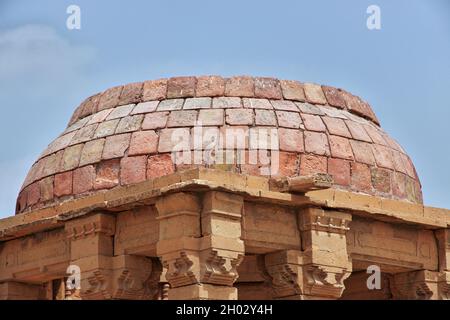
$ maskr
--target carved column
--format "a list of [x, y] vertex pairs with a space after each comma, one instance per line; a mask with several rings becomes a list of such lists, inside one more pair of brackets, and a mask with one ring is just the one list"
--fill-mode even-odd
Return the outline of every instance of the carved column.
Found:
[[223, 192], [211, 191], [204, 194], [201, 200], [197, 195], [186, 193], [180, 193], [168, 195], [159, 199], [156, 204], [159, 222], [159, 241], [157, 247], [157, 252], [166, 271], [166, 278], [171, 288], [168, 293], [168, 299], [237, 299], [237, 289], [232, 286], [238, 276], [236, 269], [243, 257], [244, 251], [243, 242], [240, 238], [241, 234], [241, 214], [243, 203], [243, 197]]
[[350, 214], [332, 211], [327, 211], [317, 208], [309, 208], [299, 211], [298, 221], [302, 239], [302, 251], [290, 250], [273, 253], [266, 255], [266, 268], [272, 279], [274, 298], [279, 299], [336, 299], [340, 297], [344, 289], [344, 280], [350, 275], [352, 268], [350, 259], [347, 252], [346, 235], [351, 218]]
[[82, 299], [155, 299], [158, 292], [158, 285], [161, 268], [158, 261], [153, 261], [149, 258], [140, 256], [126, 255], [113, 256], [113, 236], [115, 232], [115, 217], [107, 214], [98, 213], [66, 222], [65, 228], [71, 244], [71, 265], [79, 266], [81, 274], [81, 285], [79, 291]]

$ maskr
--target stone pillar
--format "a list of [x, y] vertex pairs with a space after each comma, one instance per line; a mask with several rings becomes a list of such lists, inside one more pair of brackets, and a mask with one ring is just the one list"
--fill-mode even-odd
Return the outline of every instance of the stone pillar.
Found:
[[115, 232], [115, 216], [101, 213], [91, 215], [66, 222], [65, 228], [71, 245], [71, 264], [80, 268], [81, 276], [81, 283], [80, 294], [82, 299], [155, 299], [158, 292], [158, 285], [161, 269], [158, 262], [146, 257], [141, 256], [125, 255], [113, 256], [113, 236]]
[[351, 262], [347, 252], [346, 235], [351, 218], [351, 214], [333, 211], [327, 211], [317, 208], [310, 208], [299, 211], [298, 220], [302, 241], [302, 251], [288, 250], [267, 254], [265, 263], [268, 272], [272, 278], [272, 283], [274, 298], [279, 299], [335, 299], [340, 298], [344, 289], [344, 280], [350, 275], [352, 268]]
[[237, 299], [237, 290], [233, 285], [238, 276], [236, 269], [244, 256], [244, 245], [241, 239], [241, 213], [243, 205], [243, 200], [241, 196], [223, 192], [211, 191], [204, 194], [202, 199], [196, 195], [188, 193], [178, 193], [161, 197], [155, 205], [158, 211], [159, 229], [159, 241], [157, 247], [157, 252], [166, 271], [165, 276], [171, 288], [168, 293], [168, 299]]

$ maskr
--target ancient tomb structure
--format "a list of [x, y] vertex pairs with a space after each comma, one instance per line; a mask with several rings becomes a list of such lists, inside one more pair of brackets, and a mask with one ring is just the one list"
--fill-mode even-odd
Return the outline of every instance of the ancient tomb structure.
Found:
[[[29, 171], [17, 200], [16, 216], [0, 220], [0, 298], [7, 299], [388, 299], [447, 299], [450, 294], [450, 211], [423, 206], [420, 182], [412, 162], [401, 146], [382, 130], [370, 106], [359, 98], [343, 90], [314, 84], [268, 78], [203, 76], [172, 78], [118, 86], [88, 98], [75, 111], [65, 131], [45, 149]], [[371, 275], [381, 281], [368, 282]]]

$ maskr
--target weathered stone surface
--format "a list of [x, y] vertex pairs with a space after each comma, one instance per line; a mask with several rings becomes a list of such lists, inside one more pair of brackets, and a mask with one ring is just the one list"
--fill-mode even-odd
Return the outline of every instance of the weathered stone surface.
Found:
[[112, 159], [114, 160], [109, 160], [101, 162], [97, 167], [96, 177], [94, 183], [94, 189], [106, 189], [111, 188], [119, 184], [120, 160], [118, 159]]
[[209, 97], [204, 97], [202, 98], [190, 98], [186, 99], [184, 105], [183, 104], [183, 109], [187, 110], [192, 109], [206, 109], [211, 108], [212, 103], [212, 99]]
[[309, 153], [313, 153], [317, 155], [330, 155], [330, 146], [326, 134], [322, 133], [307, 131], [304, 132], [305, 140], [305, 151]]
[[208, 97], [223, 96], [225, 91], [225, 81], [222, 77], [218, 76], [205, 76], [201, 77], [197, 77], [196, 96], [199, 97]]
[[273, 109], [273, 107], [269, 100], [265, 99], [246, 98], [242, 99], [242, 100], [244, 108], [259, 109]]
[[40, 201], [47, 201], [53, 199], [54, 191], [54, 178], [55, 177], [51, 176], [41, 180], [39, 183], [40, 185]]
[[81, 155], [79, 166], [83, 166], [89, 164], [96, 163], [100, 161], [102, 156], [105, 139], [98, 139], [96, 140], [89, 141], [84, 144], [84, 146]]
[[344, 120], [353, 138], [354, 139], [363, 141], [371, 143], [372, 141], [370, 137], [367, 133], [362, 125], [348, 120]]
[[255, 89], [254, 86], [254, 81], [252, 77], [243, 76], [241, 77], [234, 77], [226, 79], [225, 88], [225, 96], [230, 96], [249, 97], [253, 97]]
[[162, 100], [166, 98], [167, 86], [167, 80], [165, 79], [161, 79], [159, 80], [153, 80], [144, 82], [143, 89], [143, 94], [142, 99], [143, 101], [156, 100]]
[[375, 159], [373, 155], [371, 144], [365, 142], [354, 140], [350, 140], [351, 147], [354, 155], [355, 160], [359, 162], [371, 165], [375, 165]]
[[144, 131], [134, 132], [131, 138], [130, 147], [128, 153], [129, 156], [135, 155], [150, 154], [157, 152], [158, 140], [158, 135], [152, 130]]
[[170, 99], [168, 100], [164, 100], [160, 102], [157, 108], [157, 111], [164, 111], [181, 110], [183, 106], [184, 102], [184, 100], [182, 99]]
[[169, 113], [167, 112], [154, 112], [156, 113], [146, 114], [142, 124], [142, 128], [143, 130], [154, 129], [158, 129], [166, 127], [168, 117]]
[[371, 168], [372, 181], [372, 185], [376, 190], [380, 192], [389, 193], [391, 190], [391, 172], [392, 171], [381, 168], [377, 168], [373, 167], [374, 168]]
[[66, 172], [55, 175], [54, 182], [54, 196], [59, 197], [72, 194], [72, 188], [73, 172], [71, 171], [67, 171], [69, 172]]
[[342, 137], [352, 138], [352, 136], [349, 131], [343, 119], [327, 117], [322, 117], [322, 119], [326, 126], [329, 133], [333, 135], [344, 136]]
[[219, 97], [213, 99], [213, 108], [220, 108], [224, 109], [235, 108], [240, 108], [242, 107], [241, 100], [240, 98], [234, 97]]
[[301, 128], [302, 126], [302, 121], [299, 114], [295, 112], [280, 111], [276, 111], [277, 121], [278, 119], [278, 124], [280, 127], [293, 128]]
[[79, 145], [72, 146], [65, 149], [62, 162], [62, 168], [64, 171], [73, 169], [77, 167], [78, 167], [80, 161], [81, 153], [83, 149], [84, 144], [77, 144]]
[[285, 99], [292, 100], [301, 101], [305, 101], [305, 96], [303, 86], [300, 82], [296, 81], [288, 80], [281, 80], [280, 82], [282, 90], [283, 96]]
[[326, 132], [326, 128], [321, 118], [321, 117], [315, 115], [305, 114], [301, 114], [302, 120], [303, 118], [303, 123], [306, 129], [312, 131]]
[[98, 111], [99, 111], [112, 108], [117, 106], [119, 102], [119, 98], [122, 91], [123, 86], [118, 86], [105, 90], [101, 95], [98, 106]]
[[305, 93], [306, 100], [311, 103], [318, 104], [325, 104], [328, 102], [327, 101], [320, 85], [315, 84], [311, 83], [304, 83], [303, 85]]
[[298, 112], [299, 110], [295, 103], [291, 102], [293, 101], [279, 100], [272, 100], [270, 101], [274, 109], [278, 110], [291, 111]]
[[276, 126], [277, 122], [276, 117], [274, 111], [261, 109], [262, 110], [255, 110], [255, 124], [258, 125]]
[[117, 107], [113, 109], [106, 119], [106, 120], [110, 120], [122, 118], [128, 116], [131, 112], [135, 106], [134, 104], [127, 104], [129, 105], [124, 105]]
[[262, 78], [255, 78], [254, 82], [255, 84], [255, 97], [257, 98], [278, 99], [282, 99], [282, 96], [281, 87], [278, 79], [260, 77]]
[[328, 157], [312, 155], [304, 154], [300, 156], [300, 175], [309, 175], [317, 173], [327, 173], [327, 158]]
[[142, 98], [143, 88], [143, 83], [139, 82], [140, 83], [133, 83], [125, 85], [123, 88], [119, 98], [119, 105], [123, 105], [132, 104], [140, 102]]
[[141, 114], [154, 112], [156, 109], [159, 103], [159, 101], [148, 101], [146, 102], [138, 103], [130, 114], [131, 115]]
[[107, 137], [105, 143], [103, 151], [102, 159], [106, 160], [109, 159], [121, 157], [124, 155], [129, 146], [131, 136], [130, 132], [125, 134], [121, 134]]
[[294, 129], [290, 129], [280, 128], [278, 132], [279, 136], [280, 144], [280, 150], [284, 151], [299, 152], [301, 153], [305, 151], [304, 150], [303, 133], [299, 130]]
[[212, 109], [208, 110], [200, 110], [199, 112], [198, 121], [199, 125], [208, 126], [222, 126], [224, 123], [224, 110], [222, 109]]
[[335, 88], [327, 86], [322, 86], [323, 91], [325, 95], [327, 101], [329, 105], [343, 109], [345, 109], [346, 105], [344, 97], [340, 89]]
[[73, 192], [76, 194], [81, 194], [85, 192], [90, 191], [93, 189], [94, 182], [96, 173], [95, 174], [95, 169], [92, 165], [88, 165], [88, 166], [77, 168], [77, 169], [73, 171]]
[[349, 139], [343, 137], [330, 135], [329, 137], [329, 141], [331, 153], [332, 157], [340, 158], [349, 160], [353, 160], [354, 158], [351, 146], [350, 145]]
[[370, 192], [372, 188], [371, 181], [371, 172], [369, 166], [359, 163], [351, 163], [351, 177], [352, 185], [355, 189], [367, 192]]
[[254, 120], [253, 121], [254, 114], [252, 109], [227, 109], [226, 112], [226, 123], [232, 125], [252, 125]]
[[195, 89], [197, 81], [195, 77], [176, 77], [174, 78], [170, 78], [167, 83], [167, 98], [170, 99], [174, 98], [195, 97]]
[[183, 110], [181, 111], [172, 111], [169, 116], [168, 118], [167, 127], [190, 127], [195, 125], [197, 120], [198, 112], [199, 111], [193, 110]]
[[146, 180], [146, 174], [147, 156], [136, 156], [134, 157], [125, 157], [121, 159], [120, 166], [121, 170], [120, 171], [120, 180], [122, 185], [132, 184], [133, 183], [137, 183]]
[[164, 129], [160, 132], [160, 136], [158, 148], [158, 152], [163, 153], [169, 152], [186, 150], [190, 150], [190, 130], [187, 128], [176, 128], [172, 129]]
[[348, 186], [350, 185], [350, 165], [349, 161], [343, 160], [344, 159], [330, 158], [328, 160], [328, 173], [332, 176], [335, 183], [339, 185]]
[[159, 177], [170, 174], [174, 172], [174, 165], [170, 154], [162, 154], [158, 155], [150, 156], [148, 157], [147, 168], [147, 177], [150, 178], [154, 178]]

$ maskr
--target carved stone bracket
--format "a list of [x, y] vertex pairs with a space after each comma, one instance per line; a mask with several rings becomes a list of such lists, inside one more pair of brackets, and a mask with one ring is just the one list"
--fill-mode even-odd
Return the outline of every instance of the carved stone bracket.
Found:
[[450, 272], [440, 272], [424, 270], [407, 272], [396, 274], [392, 277], [391, 285], [391, 289], [394, 299], [405, 300], [448, 300], [450, 296]]

